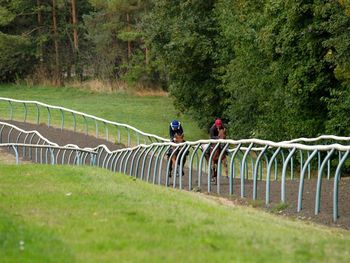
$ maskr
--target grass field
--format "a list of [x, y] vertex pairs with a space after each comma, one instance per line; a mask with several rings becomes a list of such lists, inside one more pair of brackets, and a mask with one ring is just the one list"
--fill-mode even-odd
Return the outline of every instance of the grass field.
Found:
[[[84, 167], [52, 166], [27, 164], [20, 166], [6, 164], [14, 160], [0, 152], [0, 262], [261, 262], [350, 262], [350, 231], [325, 227], [275, 216], [252, 208], [231, 205], [220, 199], [196, 193], [174, 190], [148, 184], [120, 174], [116, 175], [101, 169]], [[187, 140], [195, 140], [208, 137], [206, 133], [198, 128], [189, 117], [178, 115], [172, 104], [171, 98], [158, 96], [137, 96], [125, 93], [97, 93], [71, 88], [34, 87], [11, 85], [0, 85], [0, 96], [28, 100], [35, 100], [84, 112], [113, 121], [129, 124], [143, 131], [167, 137], [169, 121], [174, 118], [180, 119], [184, 126]], [[0, 117], [8, 116], [8, 105], [4, 105], [0, 110]], [[23, 117], [23, 109], [20, 104], [15, 117]]]
[[[51, 87], [35, 87], [15, 85], [0, 85], [0, 96], [24, 100], [34, 100], [57, 106], [61, 106], [93, 115], [112, 121], [128, 124], [144, 132], [155, 134], [163, 137], [168, 138], [168, 128], [171, 120], [177, 118], [182, 122], [187, 140], [195, 140], [208, 138], [208, 134], [197, 126], [196, 123], [187, 116], [179, 114], [174, 107], [171, 98], [163, 96], [138, 96], [123, 92], [105, 93], [99, 93], [75, 88], [61, 87], [57, 88]], [[4, 104], [0, 106], [1, 116], [8, 116], [8, 105]], [[21, 108], [17, 112], [22, 118], [23, 114], [23, 108], [20, 104]], [[66, 123], [71, 123], [71, 116], [67, 116]], [[60, 112], [54, 113], [59, 121], [60, 119]], [[46, 120], [46, 117], [41, 117]]]
[[94, 168], [61, 167], [30, 165], [17, 166], [13, 165], [1, 165], [0, 170], [0, 262], [350, 262], [350, 233], [346, 231], [292, 221], [250, 208], [228, 205], [218, 199], [206, 197], [200, 194], [174, 190], [156, 186], [125, 176]]

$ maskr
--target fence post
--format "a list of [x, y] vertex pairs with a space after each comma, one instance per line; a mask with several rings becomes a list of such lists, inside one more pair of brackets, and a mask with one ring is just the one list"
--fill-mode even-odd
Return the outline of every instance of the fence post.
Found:
[[322, 178], [322, 174], [324, 167], [332, 155], [334, 153], [335, 149], [332, 149], [327, 155], [320, 166], [319, 170], [318, 171], [317, 184], [315, 202], [315, 215], [317, 215], [320, 211], [320, 200], [321, 196]]
[[298, 195], [298, 203], [297, 212], [300, 212], [302, 209], [302, 200], [304, 185], [304, 180], [306, 169], [309, 169], [309, 165], [313, 157], [317, 154], [318, 150], [317, 149], [313, 151], [311, 155], [309, 155], [309, 156], [305, 163], [303, 167], [302, 172], [300, 176], [299, 190]]
[[334, 179], [333, 199], [333, 220], [335, 223], [338, 217], [338, 192], [340, 176], [341, 169], [343, 164], [347, 158], [348, 155], [350, 151], [348, 149], [342, 157], [337, 167]]

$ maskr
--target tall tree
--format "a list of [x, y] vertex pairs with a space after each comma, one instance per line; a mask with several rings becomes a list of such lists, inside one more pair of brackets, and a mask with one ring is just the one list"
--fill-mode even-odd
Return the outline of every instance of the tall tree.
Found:
[[265, 90], [270, 89], [268, 94], [272, 95], [272, 87], [268, 81], [271, 73], [268, 67], [269, 60], [264, 53], [259, 44], [259, 32], [264, 25], [264, 20], [263, 16], [264, 8], [264, 1], [257, 0], [245, 1], [221, 0], [215, 5], [215, 19], [218, 24], [218, 33], [216, 41], [218, 46], [217, 60], [220, 84], [227, 94], [225, 100], [228, 107], [225, 113], [228, 120], [230, 137], [234, 138], [261, 137], [260, 131], [257, 127], [265, 104], [259, 103], [265, 100]]
[[61, 84], [62, 86], [61, 69], [60, 59], [59, 46], [59, 39], [57, 23], [57, 17], [56, 8], [57, 8], [56, 4], [56, 0], [52, 0], [52, 25], [53, 37], [55, 53], [55, 58], [54, 77], [54, 83], [60, 86]]
[[77, 7], [76, 0], [71, 0], [72, 18], [73, 30], [74, 48], [76, 52], [77, 52], [79, 48], [78, 41], [78, 31], [77, 24], [78, 26], [77, 11]]
[[316, 10], [320, 15], [329, 17], [329, 19], [324, 21], [320, 26], [327, 31], [330, 36], [324, 43], [325, 48], [327, 48], [325, 59], [334, 66], [330, 69], [334, 74], [340, 85], [330, 87], [331, 91], [331, 97], [326, 101], [329, 110], [328, 119], [326, 123], [327, 133], [349, 136], [350, 132], [350, 121], [349, 117], [350, 105], [350, 36], [348, 30], [350, 27], [350, 1], [339, 0], [341, 1], [334, 1], [325, 5], [319, 5], [318, 9]]
[[111, 80], [116, 79], [127, 79], [140, 81], [144, 74], [148, 74], [145, 69], [145, 64], [147, 60], [144, 49], [143, 36], [141, 21], [142, 16], [150, 5], [150, 1], [128, 0], [113, 0], [109, 1], [97, 0], [90, 0], [95, 10], [88, 15], [84, 15], [84, 22], [88, 32], [88, 36], [93, 44], [91, 51], [94, 54], [91, 56], [99, 58], [95, 62], [95, 72], [98, 77]]
[[17, 78], [22, 78], [33, 70], [32, 66], [34, 62], [36, 50], [35, 46], [32, 41], [31, 33], [33, 32], [33, 25], [36, 25], [35, 18], [27, 14], [32, 14], [32, 4], [27, 1], [23, 0], [10, 1], [4, 0], [0, 0], [0, 82], [5, 81], [13, 81]]
[[[42, 27], [43, 27], [42, 7], [42, 5], [41, 0], [37, 0], [37, 14], [38, 32], [39, 36], [41, 36], [43, 31]], [[43, 45], [42, 41], [39, 41], [38, 45], [39, 53], [40, 68], [41, 67], [43, 66]]]
[[[225, 71], [223, 79], [225, 88], [230, 95], [228, 99], [229, 108], [228, 115], [231, 121], [230, 125], [234, 134], [241, 138], [254, 136], [276, 140], [282, 140], [304, 136], [316, 136], [325, 131], [325, 121], [328, 115], [328, 111], [326, 102], [330, 95], [331, 87], [338, 89], [340, 83], [336, 78], [332, 69], [335, 65], [326, 58], [328, 50], [324, 45], [331, 35], [322, 24], [330, 20], [330, 12], [319, 12], [327, 7], [337, 5], [336, 1], [248, 1], [221, 0], [217, 6], [218, 21], [220, 26], [221, 42], [228, 43], [231, 47], [234, 55]], [[223, 57], [227, 57], [227, 53], [221, 53]]]
[[223, 104], [224, 91], [218, 86], [218, 82], [215, 76], [215, 48], [216, 28], [213, 16], [214, 1], [203, 1], [199, 0], [189, 1], [181, 1], [159, 0], [155, 4], [147, 21], [148, 25], [146, 33], [147, 42], [151, 46], [153, 55], [155, 54], [168, 75], [169, 86], [171, 94], [174, 96], [176, 105], [180, 111], [184, 111], [191, 112], [203, 127], [208, 127], [212, 122], [215, 117], [221, 116], [225, 109], [225, 104]]

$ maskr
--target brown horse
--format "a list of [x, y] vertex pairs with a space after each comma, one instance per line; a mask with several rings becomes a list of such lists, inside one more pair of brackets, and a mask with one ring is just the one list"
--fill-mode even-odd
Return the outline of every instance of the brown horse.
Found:
[[[179, 173], [180, 164], [179, 162], [176, 164], [177, 157], [181, 149], [181, 147], [176, 150], [177, 146], [173, 146], [170, 148], [170, 152], [171, 154], [174, 150], [175, 152], [171, 157], [171, 161], [169, 169], [169, 173], [168, 176], [171, 177], [172, 168], [177, 166], [177, 173]], [[184, 138], [184, 134], [175, 134], [174, 141], [176, 143], [180, 143], [185, 142]], [[184, 158], [183, 164], [183, 168], [186, 160], [186, 158]], [[182, 171], [182, 175], [184, 175], [184, 171]]]
[[[210, 147], [210, 153], [205, 154], [205, 157], [208, 163], [210, 155], [213, 154], [211, 166], [211, 178], [212, 182], [216, 183], [217, 181], [217, 173], [219, 157], [222, 151], [224, 146], [221, 143], [216, 149], [214, 153], [212, 153], [216, 145], [217, 144], [212, 144]], [[224, 152], [221, 160], [221, 164], [225, 167], [226, 175], [228, 177], [227, 159], [227, 155], [226, 152]], [[226, 129], [222, 128], [224, 129], [219, 129], [218, 134], [219, 139], [225, 139], [226, 137]]]

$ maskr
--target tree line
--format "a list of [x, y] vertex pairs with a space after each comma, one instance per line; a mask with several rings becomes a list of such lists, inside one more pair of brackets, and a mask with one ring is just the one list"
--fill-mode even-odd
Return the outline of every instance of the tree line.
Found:
[[189, 1], [181, 0], [49, 0], [0, 0], [0, 80], [4, 82], [31, 76], [37, 79], [50, 79], [59, 86], [71, 78], [79, 79], [94, 78], [112, 81], [119, 80], [162, 87], [170, 92], [179, 111], [191, 114], [203, 128], [208, 128], [216, 117], [221, 117], [228, 125], [231, 138], [245, 138], [256, 137], [274, 140], [285, 140], [297, 137], [312, 137], [325, 134], [349, 135], [350, 83], [350, 0], [193, 0]]

